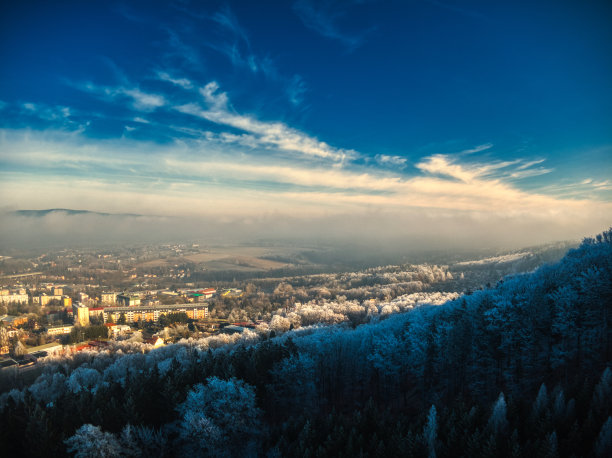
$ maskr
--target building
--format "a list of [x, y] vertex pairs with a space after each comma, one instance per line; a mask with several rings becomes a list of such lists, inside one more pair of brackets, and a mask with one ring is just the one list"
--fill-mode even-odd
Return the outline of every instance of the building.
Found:
[[0, 317], [0, 321], [6, 325], [9, 326], [18, 326], [27, 323], [29, 317], [25, 316], [17, 316], [4, 315]]
[[63, 345], [53, 342], [43, 345], [29, 348], [26, 350], [28, 354], [37, 357], [44, 357], [50, 354], [57, 354], [63, 350]]
[[154, 336], [149, 339], [145, 339], [144, 342], [148, 344], [152, 345], [155, 347], [159, 347], [164, 345], [164, 341], [161, 337], [157, 336]]
[[103, 316], [104, 308], [102, 307], [89, 307], [88, 310], [90, 322], [93, 317], [93, 319], [98, 318], [102, 318]]
[[120, 335], [128, 333], [132, 331], [131, 327], [128, 325], [123, 325], [108, 323], [104, 325], [108, 327], [109, 333], [112, 337], [116, 337]]
[[190, 302], [205, 302], [207, 298], [203, 294], [199, 293], [192, 293], [187, 296], [187, 297]]
[[60, 295], [53, 295], [41, 294], [41, 295], [33, 297], [33, 303], [41, 304], [40, 305], [41, 307], [45, 307], [47, 305], [53, 300], [62, 301], [62, 296]]
[[107, 304], [112, 305], [116, 304], [117, 298], [117, 293], [101, 293], [101, 301], [103, 304]]
[[90, 316], [88, 307], [79, 303], [73, 304], [73, 311], [74, 325], [85, 326], [89, 325], [89, 316]]
[[121, 306], [139, 306], [141, 302], [140, 298], [139, 296], [122, 294], [118, 294], [116, 297], [116, 303]]
[[104, 321], [118, 323], [122, 315], [124, 315], [127, 323], [132, 323], [142, 321], [152, 321], [157, 322], [160, 316], [172, 313], [185, 312], [190, 319], [204, 319], [208, 317], [208, 304], [197, 303], [193, 304], [162, 305], [150, 306], [104, 307], [103, 309]]
[[73, 325], [65, 325], [61, 326], [55, 326], [47, 328], [47, 334], [50, 335], [59, 335], [70, 334], [70, 333], [74, 327]]
[[241, 289], [233, 288], [227, 288], [222, 291], [221, 296], [224, 297], [242, 297], [244, 293]]
[[2, 289], [0, 292], [0, 303], [6, 304], [15, 303], [29, 303], [29, 297], [27, 293], [24, 289], [16, 290], [11, 291], [7, 289]]
[[214, 288], [205, 288], [207, 289], [200, 290], [199, 293], [203, 295], [206, 299], [212, 298], [216, 292], [216, 289]]
[[190, 288], [188, 289], [184, 288], [177, 290], [179, 294], [185, 297], [201, 297], [204, 299], [209, 299], [213, 297], [216, 292], [216, 288], [204, 288], [196, 289]]

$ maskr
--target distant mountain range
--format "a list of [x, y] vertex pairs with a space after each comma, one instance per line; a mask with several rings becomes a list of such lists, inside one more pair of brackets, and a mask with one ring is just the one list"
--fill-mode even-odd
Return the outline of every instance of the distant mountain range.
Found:
[[23, 216], [36, 217], [43, 217], [55, 213], [64, 213], [70, 215], [87, 215], [110, 216], [123, 216], [140, 217], [145, 216], [140, 214], [126, 213], [112, 213], [100, 212], [85, 210], [81, 210], [58, 208], [52, 209], [30, 210], [17, 210], [13, 213]]

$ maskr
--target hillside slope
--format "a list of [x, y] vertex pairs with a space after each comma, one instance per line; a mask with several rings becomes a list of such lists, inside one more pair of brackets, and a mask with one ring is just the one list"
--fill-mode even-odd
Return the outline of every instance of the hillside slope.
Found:
[[348, 325], [307, 327], [262, 341], [252, 333], [215, 350], [192, 344], [170, 346], [144, 354], [90, 353], [48, 363], [45, 373], [30, 387], [3, 395], [0, 400], [0, 444], [9, 456], [59, 456], [80, 451], [85, 456], [121, 455], [140, 456], [357, 456], [609, 456], [612, 451], [612, 257], [612, 230], [587, 240], [554, 265], [545, 266], [532, 273], [507, 277], [493, 288], [481, 290], [440, 306], [424, 306], [352, 329]]

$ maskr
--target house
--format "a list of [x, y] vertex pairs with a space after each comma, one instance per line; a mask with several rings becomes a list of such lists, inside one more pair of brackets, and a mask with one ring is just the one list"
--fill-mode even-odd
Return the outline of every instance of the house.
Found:
[[156, 348], [164, 345], [164, 341], [161, 337], [157, 336], [153, 336], [153, 337], [144, 340], [145, 343], [152, 345]]
[[107, 326], [110, 335], [114, 338], [118, 336], [119, 335], [125, 334], [132, 331], [130, 330], [132, 330], [130, 326], [126, 325], [114, 324], [110, 323], [106, 323], [105, 326]]
[[207, 289], [200, 290], [199, 293], [203, 295], [206, 299], [212, 298], [216, 292], [216, 289], [214, 288], [205, 288]]
[[5, 315], [1, 317], [0, 316], [0, 321], [4, 323], [5, 325], [10, 326], [14, 326], [14, 327], [27, 323], [28, 319], [28, 317], [24, 315], [16, 317], [16, 316]]

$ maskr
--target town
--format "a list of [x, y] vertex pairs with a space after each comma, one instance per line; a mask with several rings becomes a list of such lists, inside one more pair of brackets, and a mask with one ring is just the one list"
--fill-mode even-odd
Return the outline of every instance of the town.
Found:
[[[125, 250], [62, 250], [34, 256], [0, 256], [0, 368], [29, 368], [41, 357], [62, 352], [72, 352], [107, 344], [109, 340], [135, 340], [157, 346], [173, 342], [185, 337], [203, 337], [223, 333], [235, 333], [257, 326], [260, 321], [228, 319], [227, 314], [209, 313], [211, 305], [218, 304], [217, 311], [223, 310], [222, 304], [233, 304], [245, 294], [242, 289], [228, 287], [197, 286], [189, 280], [195, 264], [187, 262], [183, 265], [166, 265], [158, 260], [200, 253], [197, 245], [177, 245], [144, 246]], [[152, 257], [157, 260], [147, 265]]]
[[410, 264], [369, 267], [356, 271], [334, 270], [329, 266], [313, 263], [320, 254], [279, 247], [207, 247], [193, 243], [144, 245], [115, 248], [62, 249], [43, 253], [12, 252], [0, 258], [0, 370], [29, 371], [41, 357], [98, 349], [129, 342], [153, 348], [187, 339], [203, 339], [221, 334], [236, 334], [251, 330], [263, 337], [318, 323], [334, 324], [346, 322], [353, 326], [425, 303], [440, 303], [518, 269], [527, 269], [558, 256], [568, 246], [559, 244], [479, 260], [475, 262], [457, 261], [449, 265]]
[[[82, 292], [75, 293], [73, 288], [64, 284], [38, 284], [36, 290], [26, 286], [0, 289], [0, 302], [3, 310], [12, 313], [0, 315], [0, 368], [32, 366], [39, 357], [62, 351], [77, 351], [99, 345], [109, 339], [131, 339], [136, 331], [144, 337], [142, 341], [156, 347], [179, 339], [188, 335], [198, 337], [214, 335], [220, 332], [236, 333], [257, 326], [256, 322], [231, 322], [225, 319], [217, 319], [209, 317], [209, 300], [215, 297], [224, 298], [237, 298], [243, 295], [242, 289], [226, 288], [218, 291], [214, 288], [182, 288], [177, 290], [135, 291], [128, 293], [103, 292], [94, 297]], [[188, 334], [176, 330], [177, 325], [187, 325]]]

